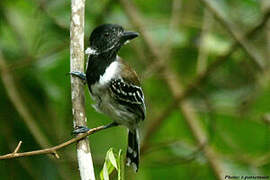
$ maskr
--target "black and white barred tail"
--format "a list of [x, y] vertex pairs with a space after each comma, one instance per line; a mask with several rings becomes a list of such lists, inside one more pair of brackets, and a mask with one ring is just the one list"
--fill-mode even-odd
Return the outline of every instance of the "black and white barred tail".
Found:
[[128, 136], [128, 145], [126, 155], [126, 162], [127, 166], [132, 166], [135, 172], [137, 172], [139, 167], [140, 150], [139, 139], [139, 133], [137, 128], [135, 131], [130, 131], [129, 129]]

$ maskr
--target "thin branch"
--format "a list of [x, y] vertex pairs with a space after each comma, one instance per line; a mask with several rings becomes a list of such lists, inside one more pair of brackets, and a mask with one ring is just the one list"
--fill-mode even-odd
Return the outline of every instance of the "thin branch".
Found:
[[[25, 105], [24, 101], [16, 86], [17, 84], [13, 74], [11, 66], [7, 64], [8, 60], [5, 60], [2, 54], [1, 49], [0, 51], [0, 70], [2, 81], [10, 100], [19, 114], [32, 135], [38, 144], [43, 148], [48, 147], [46, 146], [51, 146], [51, 144], [45, 135], [41, 130], [39, 124], [34, 119], [27, 105]], [[15, 25], [12, 20], [13, 19], [7, 18], [6, 17], [6, 22], [8, 23], [11, 28], [11, 29], [15, 34], [17, 40], [20, 44], [25, 44], [22, 37], [20, 32], [17, 29]], [[61, 179], [67, 179], [68, 176], [69, 178], [69, 171], [67, 174], [67, 168], [62, 166], [64, 165], [63, 164], [59, 164], [59, 162], [55, 161], [55, 163], [58, 163], [58, 171], [61, 177]], [[26, 63], [30, 64], [36, 60], [38, 58], [31, 56], [28, 52], [28, 50], [25, 45], [23, 46], [23, 52], [25, 57], [29, 58], [29, 61], [24, 61], [24, 63]], [[6, 14], [9, 11], [5, 11]], [[20, 62], [17, 63], [20, 64]]]
[[261, 69], [259, 70], [264, 70], [265, 68], [265, 64], [264, 60], [260, 54], [258, 54], [254, 47], [249, 43], [243, 34], [243, 33], [238, 30], [238, 29], [232, 22], [228, 21], [224, 14], [216, 7], [213, 1], [209, 0], [200, 0], [214, 15], [219, 22], [223, 25], [235, 40], [236, 41], [237, 41], [242, 48], [251, 59], [254, 63], [256, 65]]
[[[11, 153], [3, 155], [0, 156], [0, 160], [8, 159], [12, 159], [22, 157], [39, 155], [48, 154], [52, 154], [57, 158], [59, 158], [59, 156], [57, 153], [57, 151], [70, 145], [81, 140], [86, 138], [88, 136], [103, 129], [104, 129], [105, 126], [100, 126], [96, 128], [93, 128], [87, 132], [79, 135], [78, 136], [71, 139], [53, 147], [44, 149], [31, 151], [19, 153], [16, 151], [18, 151], [22, 142], [20, 141], [15, 150], [17, 150]], [[89, 161], [88, 163], [90, 163]], [[18, 147], [18, 150], [17, 149]]]
[[159, 57], [162, 54], [163, 59], [162, 57], [161, 61], [155, 61], [150, 65], [152, 66], [148, 66], [146, 70], [142, 75], [143, 79], [147, 77], [150, 77], [155, 71], [156, 73], [156, 69], [158, 69], [166, 62], [167, 64], [170, 60], [171, 53], [172, 49], [172, 43], [173, 38], [172, 33], [173, 35], [175, 31], [176, 32], [178, 25], [179, 27], [180, 22], [179, 17], [180, 19], [181, 5], [182, 4], [181, 0], [175, 0], [172, 2], [171, 9], [172, 9], [170, 21], [169, 25], [168, 36], [166, 39], [165, 45], [163, 45], [162, 50], [163, 48], [163, 52], [155, 55], [156, 59], [158, 54]]
[[[11, 152], [14, 151], [14, 145], [16, 145], [17, 141], [15, 137], [14, 136], [14, 129], [10, 128], [2, 128], [1, 131], [4, 135], [5, 133], [5, 138], [6, 142], [8, 142], [7, 146], [8, 148]], [[16, 163], [22, 167], [26, 172], [27, 173], [28, 173], [31, 178], [32, 179], [34, 179], [39, 176], [37, 175], [38, 173], [34, 170], [33, 166], [30, 162], [30, 159], [17, 159]], [[63, 176], [62, 180], [63, 179], [67, 178], [69, 176], [65, 176], [65, 178]], [[13, 163], [9, 163], [7, 164], [11, 164]]]
[[[214, 72], [219, 66], [226, 62], [232, 54], [236, 51], [239, 46], [239, 42], [235, 41], [224, 55], [218, 56], [216, 61], [215, 61], [207, 67], [207, 69], [196, 77], [193, 82], [188, 85], [182, 93], [181, 95], [174, 99], [174, 101], [166, 108], [153, 120], [153, 125], [155, 126], [151, 126], [146, 132], [144, 142], [148, 142], [149, 140], [159, 128], [163, 122], [170, 113], [175, 110], [178, 104], [183, 100], [188, 97], [192, 94], [193, 90], [200, 86], [208, 76]], [[270, 16], [270, 12], [268, 9], [264, 15], [261, 21], [253, 28], [247, 32], [244, 36], [245, 38], [249, 39], [256, 35], [266, 24], [267, 23]], [[142, 147], [142, 152], [143, 152], [148, 148], [148, 144], [144, 143]]]
[[[156, 48], [152, 40], [145, 32], [146, 31], [141, 31], [141, 33], [150, 51], [150, 52], [163, 67], [162, 70], [163, 77], [166, 82], [170, 88], [172, 93], [175, 98], [182, 94], [183, 88], [176, 74], [171, 71], [167, 63], [164, 62], [161, 56], [157, 53]], [[191, 106], [188, 101], [180, 101], [179, 108], [185, 118], [184, 118], [189, 126], [192, 133], [199, 146], [207, 142], [207, 138], [206, 134], [200, 124], [197, 116], [194, 110]], [[218, 179], [223, 179], [224, 175], [223, 170], [219, 161], [214, 152], [210, 146], [206, 145], [203, 149], [205, 156], [208, 160], [214, 172]], [[121, 3], [126, 13], [129, 17], [132, 23], [140, 30], [142, 30], [144, 26], [138, 13], [136, 7], [126, 0], [120, 0]]]
[[[9, 97], [10, 100], [21, 117], [26, 126], [29, 130], [33, 137], [40, 146], [41, 148], [45, 148], [46, 147], [51, 146], [51, 144], [47, 138], [40, 129], [39, 125], [38, 125], [37, 121], [35, 121], [29, 110], [25, 104], [16, 86], [16, 82], [6, 63], [6, 61], [2, 55], [1, 49], [0, 51], [0, 72], [4, 88], [6, 89], [6, 92]], [[60, 174], [62, 179], [67, 179], [68, 175], [66, 172], [64, 172], [61, 168], [57, 168]], [[58, 163], [57, 160], [56, 163]]]
[[[210, 64], [205, 71], [198, 75], [194, 79], [185, 89], [182, 93], [182, 94], [175, 98], [173, 102], [158, 115], [153, 121], [154, 125], [156, 126], [151, 126], [146, 132], [145, 138], [145, 142], [147, 142], [154, 133], [158, 130], [162, 123], [171, 112], [176, 109], [176, 108], [181, 101], [188, 97], [192, 94], [193, 90], [197, 89], [207, 78], [210, 74], [211, 74], [220, 66], [227, 61], [232, 54], [236, 51], [238, 47], [238, 43], [234, 42], [230, 47], [227, 52], [223, 55], [219, 56], [216, 58], [217, 60]], [[260, 23], [259, 23], [247, 33], [246, 33], [245, 37], [247, 38], [251, 38], [257, 34], [266, 24], [267, 21], [270, 16], [270, 11], [269, 11], [267, 12], [266, 12], [262, 19]], [[143, 144], [142, 149], [144, 149], [144, 145], [146, 145], [147, 144]], [[269, 76], [264, 76], [267, 77]]]
[[19, 150], [21, 146], [22, 142], [22, 141], [19, 141], [18, 145], [17, 146], [13, 152], [15, 155]]
[[[71, 0], [71, 7], [70, 40], [70, 71], [72, 72], [77, 71], [84, 72], [84, 24], [85, 0]], [[85, 106], [84, 85], [82, 81], [76, 77], [71, 77], [71, 86], [72, 102], [72, 106], [73, 122], [74, 128], [80, 126], [86, 126]], [[88, 139], [83, 139], [77, 143], [77, 157], [79, 166], [80, 174], [82, 180], [95, 180], [95, 176], [93, 162], [92, 158]]]
[[171, 58], [169, 56], [171, 55], [172, 45], [173, 42], [172, 41], [174, 37], [171, 35], [176, 31], [178, 26], [180, 23], [180, 17], [181, 7], [182, 1], [180, 0], [173, 0], [171, 7], [172, 9], [170, 22], [169, 26], [168, 37], [165, 44], [163, 48], [164, 49], [163, 56], [165, 56], [167, 60]]
[[[8, 9], [4, 9], [4, 16], [3, 16], [6, 23], [10, 26], [12, 31], [17, 39], [17, 41], [20, 45], [20, 48], [22, 48], [22, 52], [24, 56], [24, 58], [17, 61], [11, 64], [8, 64], [8, 68], [11, 70], [15, 70], [18, 68], [22, 68], [31, 65], [39, 59], [43, 59], [46, 58], [52, 54], [59, 52], [68, 47], [69, 45], [68, 41], [65, 41], [60, 45], [54, 49], [47, 51], [46, 54], [41, 57], [36, 55], [34, 56], [30, 54], [28, 50], [24, 40], [21, 34], [22, 33], [18, 31], [17, 25], [14, 21], [9, 15], [8, 17]], [[56, 27], [60, 29], [63, 33], [67, 34], [67, 33], [69, 29], [66, 27], [62, 25], [53, 17], [50, 14], [46, 8], [46, 3], [41, 0], [35, 0], [39, 8], [52, 22], [55, 26]]]
[[2, 53], [0, 50], [0, 71], [3, 84], [6, 90], [6, 92], [9, 97], [11, 101], [22, 118], [22, 119], [35, 139], [39, 145], [43, 148], [51, 144], [49, 142], [48, 140], [44, 134], [43, 134], [38, 125], [24, 104], [22, 99], [16, 87], [13, 76], [12, 75], [8, 69], [5, 61], [2, 55]]
[[[213, 72], [220, 66], [227, 61], [232, 54], [238, 49], [240, 45], [239, 41], [234, 41], [229, 47], [227, 51], [223, 54], [215, 58], [216, 60], [211, 63], [204, 72], [200, 72], [202, 73], [196, 77], [192, 83], [190, 83], [184, 92], [185, 96], [190, 93], [186, 93], [186, 91], [190, 91], [197, 87], [198, 86]], [[255, 36], [260, 30], [264, 28], [269, 19], [270, 15], [270, 8], [266, 10], [265, 11], [265, 12], [262, 19], [261, 20], [257, 25], [250, 30], [245, 33], [244, 32], [243, 39], [249, 39]], [[154, 62], [154, 64], [157, 64], [155, 71], [156, 72], [158, 72], [163, 68], [159, 62]], [[143, 73], [145, 74], [144, 77], [149, 77], [149, 72], [151, 71]], [[179, 100], [177, 98], [176, 101], [180, 101], [181, 101], [182, 97], [179, 97]], [[155, 56], [154, 59], [156, 60]], [[153, 65], [152, 63], [151, 66]]]

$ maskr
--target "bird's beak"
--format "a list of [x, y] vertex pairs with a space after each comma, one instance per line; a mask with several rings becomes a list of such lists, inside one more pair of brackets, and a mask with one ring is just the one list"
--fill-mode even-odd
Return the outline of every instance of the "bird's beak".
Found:
[[124, 32], [123, 32], [122, 36], [122, 40], [125, 42], [129, 40], [133, 39], [139, 36], [139, 33], [136, 32], [126, 31]]

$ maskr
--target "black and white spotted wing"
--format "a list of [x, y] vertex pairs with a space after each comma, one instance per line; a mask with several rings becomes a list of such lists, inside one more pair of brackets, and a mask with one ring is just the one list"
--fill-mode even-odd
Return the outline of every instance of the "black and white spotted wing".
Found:
[[145, 109], [144, 96], [141, 87], [131, 84], [125, 82], [121, 79], [115, 79], [111, 81], [110, 88], [119, 103], [125, 105], [129, 107], [128, 110], [132, 112], [137, 113], [136, 111], [139, 111], [141, 118], [144, 119], [145, 117]]

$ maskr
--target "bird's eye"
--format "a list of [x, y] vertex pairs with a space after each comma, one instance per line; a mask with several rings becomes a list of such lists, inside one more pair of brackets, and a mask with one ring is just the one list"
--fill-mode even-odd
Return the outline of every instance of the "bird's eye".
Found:
[[106, 36], [104, 37], [108, 37], [109, 35], [109, 33], [107, 31], [104, 35]]

